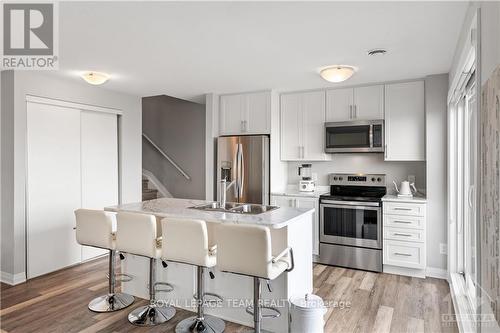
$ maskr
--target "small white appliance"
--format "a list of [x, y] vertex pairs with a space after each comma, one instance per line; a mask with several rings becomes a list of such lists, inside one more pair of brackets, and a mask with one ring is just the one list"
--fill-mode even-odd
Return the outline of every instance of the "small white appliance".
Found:
[[398, 197], [408, 198], [412, 198], [413, 197], [412, 188], [416, 193], [417, 191], [414, 184], [415, 183], [411, 183], [408, 181], [402, 181], [399, 187], [395, 181], [393, 181], [395, 188]]
[[304, 192], [314, 192], [315, 188], [315, 182], [312, 180], [303, 180], [299, 181], [299, 191]]
[[299, 191], [302, 192], [314, 192], [315, 188], [315, 182], [312, 178], [311, 167], [312, 169], [312, 164], [302, 164], [302, 165], [298, 167], [298, 175], [301, 176], [301, 180], [299, 182]]

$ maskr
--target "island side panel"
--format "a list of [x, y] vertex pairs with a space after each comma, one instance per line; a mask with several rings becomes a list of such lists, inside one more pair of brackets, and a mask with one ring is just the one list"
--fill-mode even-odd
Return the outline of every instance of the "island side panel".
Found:
[[314, 220], [312, 211], [309, 213], [301, 216], [299, 221], [289, 224], [287, 228], [287, 244], [293, 249], [295, 264], [295, 269], [287, 274], [287, 295], [288, 299], [298, 296], [304, 297], [307, 294], [313, 293], [313, 274], [312, 251], [312, 224]]

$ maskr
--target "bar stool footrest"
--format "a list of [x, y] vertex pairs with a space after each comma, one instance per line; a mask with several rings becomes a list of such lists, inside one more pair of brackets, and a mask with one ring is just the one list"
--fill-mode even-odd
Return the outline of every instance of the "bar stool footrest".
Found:
[[[219, 303], [223, 302], [224, 298], [221, 296], [217, 294], [209, 292], [205, 292], [203, 295], [203, 298], [206, 303], [213, 305], [219, 304]], [[198, 301], [197, 295], [195, 294], [194, 293], [193, 298]], [[205, 299], [208, 295], [209, 299]], [[210, 297], [212, 297], [215, 299], [210, 299]]]
[[[274, 307], [261, 305], [260, 308], [263, 310], [270, 310], [268, 311], [275, 313], [273, 314], [261, 314], [261, 317], [264, 318], [277, 318], [281, 316], [281, 312], [276, 308]], [[251, 315], [254, 315], [253, 305], [246, 307], [246, 312]]]
[[[129, 282], [133, 280], [133, 278], [131, 275], [123, 273], [117, 273], [119, 274], [115, 274], [115, 281], [118, 282]], [[107, 273], [106, 276], [107, 279], [109, 279], [109, 273]]]
[[[174, 288], [172, 284], [164, 282], [157, 282], [154, 284], [155, 292], [170, 292], [174, 291]], [[158, 286], [163, 286], [168, 288], [158, 288]]]

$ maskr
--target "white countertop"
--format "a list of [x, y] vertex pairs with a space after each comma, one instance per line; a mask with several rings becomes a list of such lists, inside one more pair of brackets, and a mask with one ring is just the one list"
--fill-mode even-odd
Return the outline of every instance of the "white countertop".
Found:
[[327, 186], [316, 186], [316, 188], [314, 192], [302, 192], [298, 190], [298, 186], [294, 185], [290, 185], [283, 191], [277, 191], [271, 192], [271, 195], [284, 196], [305, 197], [319, 198], [320, 195], [324, 194], [329, 193], [331, 187]]
[[389, 202], [399, 202], [418, 203], [426, 203], [427, 201], [426, 197], [421, 195], [415, 195], [411, 198], [407, 198], [399, 197], [396, 195], [388, 194], [383, 197], [382, 196], [382, 201]]
[[313, 213], [314, 209], [282, 207], [271, 211], [256, 215], [232, 213], [212, 211], [205, 211], [188, 208], [195, 206], [202, 205], [210, 201], [185, 199], [163, 198], [153, 200], [135, 203], [124, 204], [105, 208], [108, 211], [124, 211], [151, 214], [160, 217], [170, 217], [200, 219], [209, 222], [246, 224], [261, 225], [276, 229], [282, 228], [295, 221], [297, 221], [304, 215]]

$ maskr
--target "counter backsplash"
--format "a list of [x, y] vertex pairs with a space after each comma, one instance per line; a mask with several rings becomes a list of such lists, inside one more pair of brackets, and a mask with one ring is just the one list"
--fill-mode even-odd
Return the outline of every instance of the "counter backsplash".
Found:
[[[328, 174], [333, 173], [377, 173], [386, 174], [387, 188], [389, 193], [394, 194], [393, 179], [398, 183], [407, 179], [408, 175], [415, 175], [416, 179], [416, 186], [419, 191], [425, 193], [426, 181], [426, 162], [388, 162], [384, 161], [383, 154], [357, 154], [335, 154], [332, 161], [318, 162], [312, 162], [312, 172], [318, 175], [317, 184], [321, 186], [328, 185]], [[288, 184], [296, 183], [301, 179], [298, 175], [298, 166], [305, 162], [288, 162]]]

